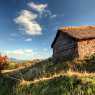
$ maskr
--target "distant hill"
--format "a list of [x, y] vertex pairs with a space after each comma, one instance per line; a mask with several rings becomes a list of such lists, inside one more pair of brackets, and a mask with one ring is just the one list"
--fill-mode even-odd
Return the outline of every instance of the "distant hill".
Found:
[[17, 59], [15, 58], [9, 58], [10, 61], [17, 61]]
[[23, 61], [24, 60], [20, 60], [15, 58], [9, 58], [9, 62], [10, 61], [18, 63], [22, 63]]

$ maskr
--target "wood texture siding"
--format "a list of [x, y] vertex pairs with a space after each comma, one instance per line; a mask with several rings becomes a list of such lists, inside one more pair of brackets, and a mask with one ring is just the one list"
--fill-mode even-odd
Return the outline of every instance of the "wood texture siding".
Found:
[[75, 56], [76, 52], [75, 54], [76, 42], [74, 39], [63, 33], [60, 33], [58, 38], [57, 39], [55, 45], [54, 43], [53, 52], [53, 57], [56, 59], [62, 59], [64, 57], [70, 57], [73, 56], [71, 57]]

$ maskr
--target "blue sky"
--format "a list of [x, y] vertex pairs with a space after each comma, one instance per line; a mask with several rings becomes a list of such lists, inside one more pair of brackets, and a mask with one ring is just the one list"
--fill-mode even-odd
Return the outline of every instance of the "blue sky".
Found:
[[89, 25], [95, 25], [95, 0], [0, 0], [0, 52], [5, 55], [7, 55], [10, 57], [12, 57], [20, 59], [30, 59], [41, 58], [41, 59], [50, 57], [52, 54], [51, 44], [56, 34], [56, 31], [59, 27], [64, 26], [70, 26]]

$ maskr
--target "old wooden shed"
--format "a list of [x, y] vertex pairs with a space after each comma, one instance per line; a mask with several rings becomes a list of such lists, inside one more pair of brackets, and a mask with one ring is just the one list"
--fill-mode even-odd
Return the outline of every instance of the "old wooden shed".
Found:
[[94, 52], [95, 54], [95, 26], [76, 26], [78, 27], [73, 26], [71, 27], [62, 27], [58, 30], [55, 38], [51, 46], [53, 49], [53, 57], [55, 60], [59, 60], [65, 58], [74, 58], [76, 57], [82, 59], [86, 56], [89, 56], [93, 54]]

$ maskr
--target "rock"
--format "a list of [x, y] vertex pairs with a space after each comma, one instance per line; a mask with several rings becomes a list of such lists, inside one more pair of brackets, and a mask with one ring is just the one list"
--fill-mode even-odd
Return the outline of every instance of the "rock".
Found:
[[33, 68], [29, 70], [24, 74], [24, 79], [27, 80], [33, 80], [33, 79], [38, 77], [40, 73], [40, 72], [38, 68]]

